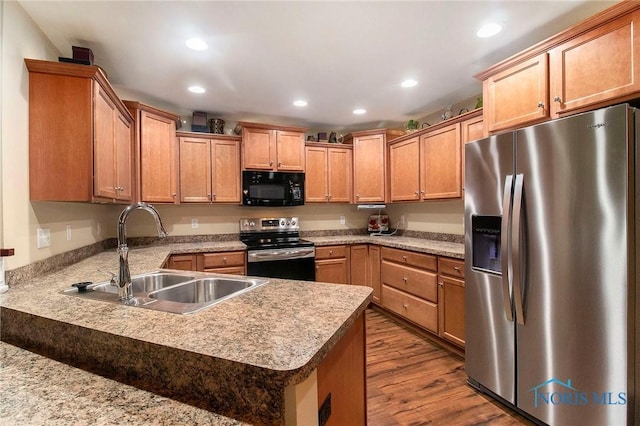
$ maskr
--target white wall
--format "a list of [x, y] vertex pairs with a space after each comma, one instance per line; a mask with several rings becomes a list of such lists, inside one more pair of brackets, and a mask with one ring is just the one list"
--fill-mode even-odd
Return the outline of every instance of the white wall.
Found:
[[[101, 235], [97, 233], [98, 222], [112, 222], [117, 215], [112, 206], [63, 203], [29, 203], [28, 123], [28, 72], [24, 64], [24, 58], [57, 60], [59, 53], [16, 1], [3, 1], [2, 28], [2, 66], [1, 89], [2, 106], [1, 152], [2, 214], [1, 225], [2, 247], [15, 249], [15, 256], [6, 259], [5, 267], [9, 270], [76, 248], [91, 244], [114, 234], [106, 231]], [[39, 250], [36, 246], [36, 228], [46, 228], [51, 230], [51, 246]], [[66, 224], [72, 227], [72, 241], [66, 241]]]

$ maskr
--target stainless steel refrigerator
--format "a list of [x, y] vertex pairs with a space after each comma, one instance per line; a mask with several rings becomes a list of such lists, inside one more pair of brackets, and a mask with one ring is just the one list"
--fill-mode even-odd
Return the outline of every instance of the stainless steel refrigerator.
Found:
[[501, 134], [465, 144], [466, 371], [471, 385], [541, 423], [553, 425], [640, 425], [639, 404], [634, 400], [640, 367], [638, 330], [640, 249], [638, 154], [640, 113], [625, 105], [618, 105]]

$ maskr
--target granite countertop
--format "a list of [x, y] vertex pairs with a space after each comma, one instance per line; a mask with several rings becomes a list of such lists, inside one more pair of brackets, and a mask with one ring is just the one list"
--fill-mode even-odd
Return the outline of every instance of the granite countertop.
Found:
[[0, 423], [16, 425], [120, 425], [126, 423], [140, 425], [149, 424], [204, 424], [221, 426], [244, 425], [244, 423], [111, 380], [33, 353], [0, 341], [0, 385], [3, 390], [0, 400]]
[[333, 236], [303, 237], [306, 239], [314, 242], [316, 246], [347, 244], [376, 244], [381, 246], [401, 249], [461, 259], [464, 259], [464, 244], [453, 242], [401, 236], [387, 236], [351, 235], [343, 235], [341, 236]]
[[[192, 315], [179, 315], [66, 295], [62, 292], [78, 281], [102, 282], [108, 275], [99, 271], [118, 271], [118, 257], [114, 249], [97, 254], [59, 271], [35, 278], [0, 295], [2, 340], [40, 352], [84, 368], [105, 365], [115, 362], [120, 364], [112, 369], [115, 378], [131, 379], [131, 384], [146, 386], [152, 377], [174, 374], [178, 377], [161, 377], [161, 381], [144, 389], [151, 390], [175, 387], [177, 396], [190, 389], [206, 395], [207, 409], [250, 422], [278, 423], [284, 414], [284, 388], [304, 381], [356, 319], [363, 313], [371, 298], [372, 290], [368, 287], [274, 279], [255, 289]], [[191, 252], [198, 247], [206, 251], [241, 248], [236, 242], [165, 245], [129, 249], [129, 258], [132, 275], [157, 270], [172, 253]], [[106, 348], [104, 353], [87, 348], [88, 344]], [[189, 395], [181, 401], [192, 403], [198, 395]]]

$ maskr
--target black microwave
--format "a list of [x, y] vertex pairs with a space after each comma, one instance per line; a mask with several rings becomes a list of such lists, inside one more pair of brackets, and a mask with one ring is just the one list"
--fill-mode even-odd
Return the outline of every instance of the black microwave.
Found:
[[304, 185], [305, 173], [277, 172], [255, 171], [243, 171], [242, 176], [242, 201], [243, 205], [252, 206], [295, 206], [304, 204]]

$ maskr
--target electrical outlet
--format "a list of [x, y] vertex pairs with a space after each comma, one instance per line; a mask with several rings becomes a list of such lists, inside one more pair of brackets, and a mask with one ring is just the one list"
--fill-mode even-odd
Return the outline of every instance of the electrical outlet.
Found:
[[198, 219], [196, 218], [192, 218], [191, 223], [192, 228], [194, 229], [198, 228], [199, 224], [198, 226]]
[[50, 229], [37, 229], [37, 248], [40, 248], [49, 247], [51, 243]]
[[400, 224], [403, 225], [406, 223], [406, 219], [405, 215], [401, 215], [400, 218]]
[[70, 241], [71, 239], [71, 226], [72, 225], [68, 224], [66, 226], [66, 237], [67, 241]]
[[340, 224], [343, 225], [346, 223], [345, 218], [344, 214], [343, 216], [342, 214], [340, 217]]

